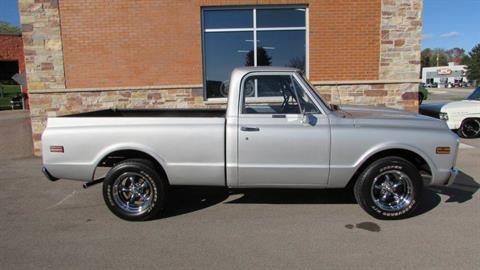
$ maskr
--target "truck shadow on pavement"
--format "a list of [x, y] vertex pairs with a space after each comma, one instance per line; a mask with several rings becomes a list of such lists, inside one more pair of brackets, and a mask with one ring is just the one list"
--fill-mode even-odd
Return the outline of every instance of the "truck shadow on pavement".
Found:
[[445, 195], [450, 197], [444, 202], [449, 203], [455, 202], [459, 203], [463, 203], [468, 201], [473, 198], [473, 196], [480, 188], [480, 184], [475, 181], [472, 177], [468, 175], [461, 171], [455, 180], [455, 182], [450, 186], [446, 186], [434, 187], [428, 188], [436, 193]]
[[445, 203], [464, 203], [472, 199], [474, 194], [477, 192], [480, 187], [480, 185], [470, 176], [461, 171], [451, 186], [434, 186], [426, 188], [424, 191], [422, 200], [423, 200], [418, 210], [413, 216], [417, 216], [425, 213], [431, 210], [437, 206], [441, 202], [441, 198], [438, 194], [444, 195], [449, 197], [445, 201]]
[[[167, 218], [190, 213], [204, 209], [221, 203], [232, 204], [356, 204], [353, 194], [351, 189], [247, 189], [228, 190], [224, 188], [202, 187], [175, 187], [169, 195], [169, 200], [164, 212], [160, 218]], [[430, 211], [439, 205], [442, 200], [439, 194], [449, 196], [444, 203], [463, 203], [472, 199], [474, 194], [480, 189], [480, 185], [470, 176], [462, 172], [460, 172], [455, 181], [450, 187], [429, 187], [424, 190], [421, 206], [416, 213], [415, 216], [423, 214]], [[234, 197], [231, 201], [229, 197]]]

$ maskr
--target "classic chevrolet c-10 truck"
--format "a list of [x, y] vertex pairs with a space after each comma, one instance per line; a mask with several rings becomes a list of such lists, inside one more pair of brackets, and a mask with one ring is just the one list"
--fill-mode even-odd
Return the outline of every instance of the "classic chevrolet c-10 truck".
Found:
[[[222, 186], [230, 189], [245, 188], [351, 188], [358, 203], [369, 214], [380, 219], [397, 219], [411, 216], [421, 201], [423, 187], [430, 185], [450, 185], [458, 174], [455, 165], [459, 141], [458, 136], [450, 131], [444, 121], [396, 109], [330, 105], [322, 99], [302, 74], [297, 69], [276, 67], [245, 67], [234, 69], [229, 84], [227, 109], [114, 109], [50, 118], [42, 137], [43, 153], [43, 172], [50, 180], [69, 179], [85, 181], [85, 186], [103, 182], [103, 196], [108, 207], [115, 215], [127, 220], [145, 220], [157, 217], [163, 211], [169, 187], [178, 185], [199, 186]], [[105, 177], [98, 179], [93, 178], [98, 167], [111, 167]]]

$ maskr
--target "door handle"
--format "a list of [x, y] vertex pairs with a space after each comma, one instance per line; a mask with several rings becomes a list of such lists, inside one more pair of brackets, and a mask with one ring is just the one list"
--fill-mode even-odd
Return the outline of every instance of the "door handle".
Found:
[[260, 131], [260, 129], [256, 127], [241, 127], [241, 131], [250, 132], [256, 132]]

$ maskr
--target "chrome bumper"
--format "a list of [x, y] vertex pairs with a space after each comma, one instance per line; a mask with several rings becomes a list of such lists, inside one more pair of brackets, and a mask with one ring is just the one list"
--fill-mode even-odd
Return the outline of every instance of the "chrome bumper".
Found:
[[448, 186], [452, 185], [456, 178], [459, 173], [459, 170], [456, 168], [452, 168], [450, 174], [450, 176], [448, 180], [445, 185], [446, 186]]

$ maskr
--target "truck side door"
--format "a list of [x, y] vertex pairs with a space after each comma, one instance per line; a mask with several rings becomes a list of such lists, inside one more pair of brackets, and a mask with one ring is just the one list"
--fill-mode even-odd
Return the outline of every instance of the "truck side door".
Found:
[[246, 75], [241, 82], [238, 127], [238, 172], [239, 186], [244, 187], [260, 186], [311, 187], [327, 185], [329, 173], [330, 151], [330, 129], [328, 116], [321, 111], [309, 92], [298, 81], [298, 75], [294, 72], [259, 72]]

